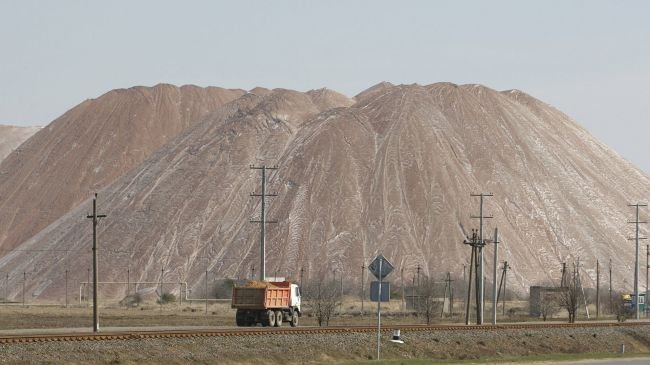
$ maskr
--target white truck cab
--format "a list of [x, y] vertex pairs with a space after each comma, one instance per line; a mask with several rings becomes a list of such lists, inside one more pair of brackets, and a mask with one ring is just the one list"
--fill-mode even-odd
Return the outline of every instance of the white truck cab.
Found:
[[302, 315], [301, 304], [301, 295], [299, 287], [297, 284], [292, 284], [290, 285], [291, 289], [290, 306], [291, 307], [295, 309], [293, 310], [297, 310], [299, 315]]

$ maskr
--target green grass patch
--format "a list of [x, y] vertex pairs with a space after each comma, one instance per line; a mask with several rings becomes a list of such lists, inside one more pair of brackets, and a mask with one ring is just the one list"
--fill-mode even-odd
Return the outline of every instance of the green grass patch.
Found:
[[590, 353], [568, 354], [564, 353], [554, 354], [532, 355], [528, 356], [514, 357], [506, 356], [498, 358], [473, 359], [465, 360], [446, 360], [432, 358], [424, 359], [380, 360], [382, 361], [369, 360], [350, 362], [343, 362], [342, 365], [360, 365], [364, 364], [371, 365], [414, 365], [437, 364], [511, 364], [530, 363], [550, 361], [567, 361], [590, 360], [597, 360], [623, 358], [650, 358], [650, 353], [635, 353], [615, 354], [611, 353]]

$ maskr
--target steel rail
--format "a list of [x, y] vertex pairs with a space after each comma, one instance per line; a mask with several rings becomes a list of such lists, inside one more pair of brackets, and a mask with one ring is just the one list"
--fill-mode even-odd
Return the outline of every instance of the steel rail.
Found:
[[[53, 333], [31, 334], [0, 335], [0, 344], [8, 344], [40, 342], [104, 341], [113, 340], [161, 339], [166, 338], [199, 337], [252, 336], [269, 335], [289, 335], [308, 334], [312, 335], [338, 333], [369, 333], [378, 330], [375, 326], [334, 326], [332, 327], [274, 327], [211, 329], [194, 330], [134, 331], [123, 331], [90, 333]], [[582, 328], [641, 327], [650, 326], [650, 322], [631, 322], [623, 323], [609, 322], [601, 323], [597, 322], [591, 323], [586, 322], [572, 324], [564, 323], [475, 325], [387, 325], [382, 328], [382, 332], [388, 332], [399, 329], [403, 332], [416, 331], [487, 331], [533, 329]]]

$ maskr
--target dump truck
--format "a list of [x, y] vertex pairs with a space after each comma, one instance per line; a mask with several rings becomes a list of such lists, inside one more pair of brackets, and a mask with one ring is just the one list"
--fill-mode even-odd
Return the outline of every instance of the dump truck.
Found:
[[273, 282], [265, 281], [250, 281], [242, 285], [233, 287], [231, 307], [236, 309], [236, 322], [237, 326], [254, 326], [259, 323], [263, 326], [270, 326], [281, 327], [283, 322], [287, 322], [293, 327], [298, 326], [298, 320], [301, 315], [301, 296], [299, 286], [288, 281]]

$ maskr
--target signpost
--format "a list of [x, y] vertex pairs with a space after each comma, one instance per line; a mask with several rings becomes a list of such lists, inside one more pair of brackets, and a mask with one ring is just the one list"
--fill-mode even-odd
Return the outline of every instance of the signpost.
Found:
[[382, 255], [380, 253], [368, 266], [369, 271], [379, 280], [378, 285], [377, 296], [378, 310], [377, 317], [378, 321], [377, 328], [377, 360], [381, 359], [380, 358], [380, 343], [381, 321], [381, 303], [383, 298], [382, 293], [382, 280], [392, 272], [394, 268], [392, 264]]

